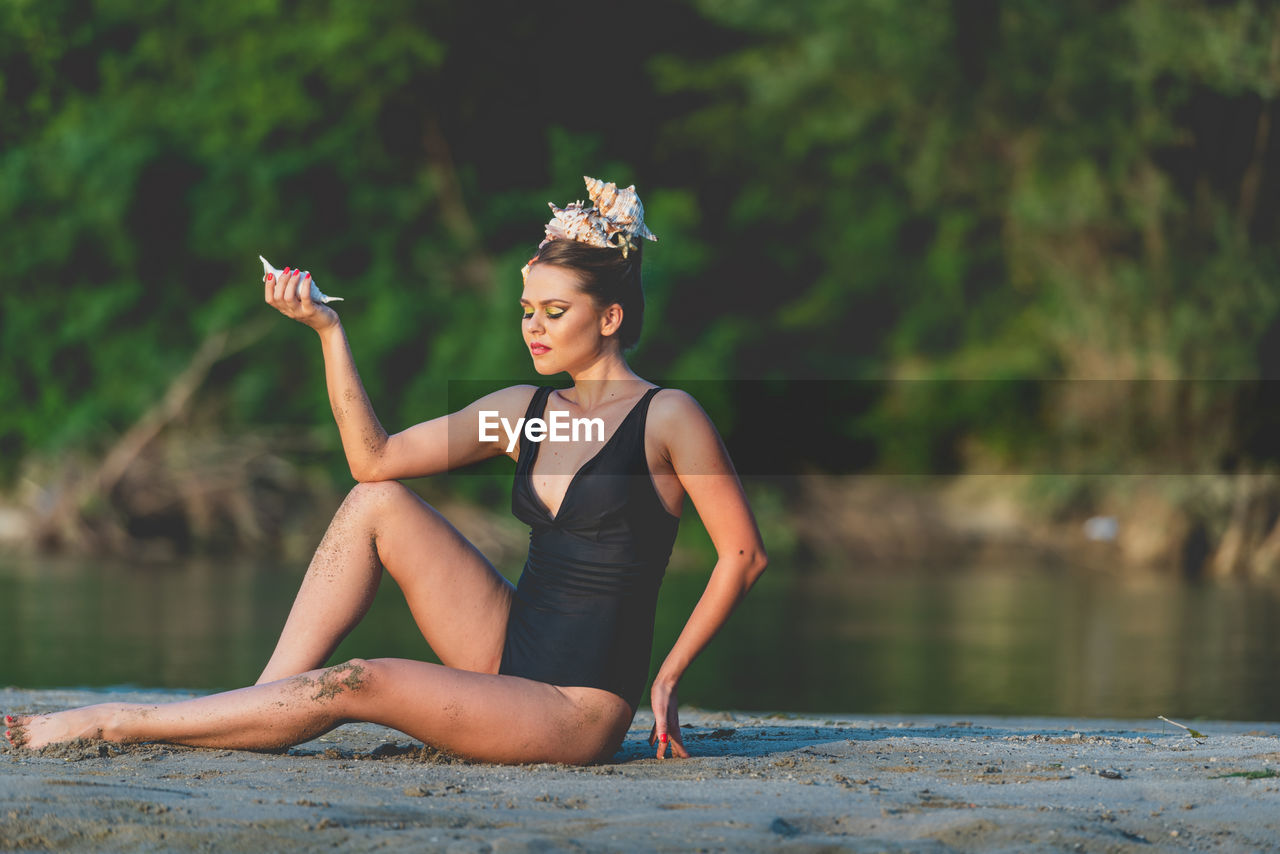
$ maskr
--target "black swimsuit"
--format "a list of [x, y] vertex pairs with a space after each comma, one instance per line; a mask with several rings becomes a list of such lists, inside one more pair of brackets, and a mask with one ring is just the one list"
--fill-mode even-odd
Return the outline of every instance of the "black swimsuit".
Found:
[[[522, 435], [512, 494], [513, 515], [531, 526], [530, 550], [512, 603], [499, 673], [520, 676], [560, 686], [587, 686], [605, 689], [624, 698], [635, 711], [648, 678], [658, 590], [668, 563], [679, 520], [664, 508], [654, 488], [646, 459], [644, 436], [648, 405], [659, 388], [648, 390], [599, 451], [572, 477], [556, 517], [552, 517], [533, 490], [531, 474], [541, 444]], [[551, 387], [541, 387], [533, 396], [525, 418], [543, 417]]]

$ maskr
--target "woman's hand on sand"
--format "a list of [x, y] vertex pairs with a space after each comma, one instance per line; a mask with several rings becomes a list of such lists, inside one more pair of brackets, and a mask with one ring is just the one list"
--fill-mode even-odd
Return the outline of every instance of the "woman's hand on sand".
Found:
[[319, 332], [337, 325], [339, 321], [337, 313], [325, 304], [313, 301], [310, 274], [295, 269], [287, 268], [278, 276], [267, 273], [264, 285], [266, 302], [286, 316], [305, 324]]
[[668, 742], [671, 746], [671, 758], [688, 758], [689, 754], [682, 744], [680, 726], [678, 719], [678, 703], [675, 685], [655, 680], [650, 689], [651, 703], [655, 719], [655, 723], [649, 738], [649, 745], [657, 745], [656, 758], [664, 758]]

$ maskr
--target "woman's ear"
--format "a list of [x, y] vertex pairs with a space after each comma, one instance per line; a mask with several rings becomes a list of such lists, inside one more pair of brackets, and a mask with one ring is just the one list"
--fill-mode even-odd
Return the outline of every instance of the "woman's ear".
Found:
[[614, 303], [608, 307], [602, 312], [600, 320], [600, 331], [602, 336], [607, 336], [615, 334], [620, 328], [624, 317], [624, 311], [620, 304]]

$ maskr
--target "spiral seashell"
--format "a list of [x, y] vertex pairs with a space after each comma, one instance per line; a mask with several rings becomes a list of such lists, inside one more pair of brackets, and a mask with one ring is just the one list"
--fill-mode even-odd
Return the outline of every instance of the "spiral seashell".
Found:
[[[633, 185], [621, 190], [612, 182], [606, 183], [588, 176], [583, 176], [590, 197], [605, 223], [611, 245], [620, 246], [626, 258], [626, 246], [636, 248], [632, 240], [637, 237], [656, 241], [657, 237], [644, 225], [644, 210]], [[624, 235], [620, 239], [614, 235]]]
[[[311, 279], [310, 294], [312, 301], [326, 304], [337, 301], [345, 301], [340, 297], [328, 296], [321, 292], [315, 283], [314, 279]], [[263, 280], [265, 284], [267, 274], [269, 273], [278, 278], [281, 275], [282, 271], [273, 267], [261, 254], [259, 257], [264, 269]]]

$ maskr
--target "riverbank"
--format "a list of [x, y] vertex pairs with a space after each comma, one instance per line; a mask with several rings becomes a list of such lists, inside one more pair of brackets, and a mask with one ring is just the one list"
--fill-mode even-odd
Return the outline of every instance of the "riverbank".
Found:
[[[943, 477], [803, 475], [746, 478], [753, 506], [775, 562], [800, 554], [805, 562], [836, 559], [868, 565], [1031, 558], [1075, 569], [1167, 577], [1274, 582], [1280, 572], [1280, 473], [1231, 475], [1056, 475], [978, 474]], [[59, 554], [171, 563], [197, 555], [264, 557], [305, 565], [346, 491], [318, 470], [296, 471], [276, 459], [280, 482], [258, 494], [216, 478], [154, 463], [133, 490], [142, 506], [67, 486], [36, 488], [36, 483], [53, 475], [32, 476], [15, 494], [0, 494], [0, 555]], [[503, 508], [510, 480], [494, 475], [490, 497], [482, 502], [442, 481], [422, 480], [410, 484], [496, 564], [520, 564], [527, 549], [528, 531]], [[673, 552], [672, 565], [708, 560], [704, 536], [682, 533]], [[217, 483], [223, 491], [210, 497], [192, 485]]]
[[[1280, 839], [1280, 723], [1193, 722], [1203, 740], [1163, 722], [1009, 718], [775, 716], [685, 709], [680, 716], [690, 760], [654, 760], [646, 741], [652, 717], [642, 710], [613, 763], [583, 768], [554, 765], [502, 767], [459, 762], [381, 726], [347, 725], [282, 755], [150, 745], [65, 747], [30, 756], [7, 748], [0, 758], [0, 850], [139, 851], [217, 849], [425, 849], [459, 852], [670, 850], [887, 850], [924, 851], [1063, 850], [1261, 850]], [[0, 690], [4, 711], [39, 711], [104, 700], [164, 701], [186, 695], [23, 690]]]

